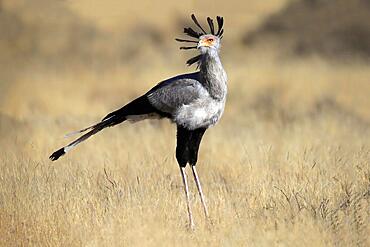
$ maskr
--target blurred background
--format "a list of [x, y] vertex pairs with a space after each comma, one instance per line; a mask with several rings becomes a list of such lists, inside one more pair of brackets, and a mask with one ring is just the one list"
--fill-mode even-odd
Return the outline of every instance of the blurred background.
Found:
[[[369, 199], [370, 121], [370, 2], [366, 0], [302, 0], [152, 1], [104, 0], [0, 0], [0, 168], [0, 227], [0, 241], [10, 244], [15, 237], [20, 244], [39, 243], [50, 245], [85, 243], [93, 235], [98, 246], [120, 243], [137, 243], [136, 231], [129, 232], [124, 223], [130, 223], [145, 236], [155, 233], [156, 240], [145, 242], [171, 246], [195, 239], [204, 245], [215, 244], [215, 236], [234, 246], [243, 243], [271, 246], [277, 243], [288, 245], [306, 239], [306, 245], [329, 246], [344, 240], [349, 245], [366, 243]], [[195, 67], [187, 67], [184, 62], [195, 53], [179, 50], [180, 45], [173, 39], [184, 37], [183, 28], [192, 24], [189, 17], [193, 12], [205, 26], [205, 17], [220, 15], [226, 20], [221, 52], [222, 62], [228, 74], [229, 95], [223, 119], [204, 139], [200, 157], [200, 172], [215, 220], [213, 232], [203, 228], [203, 238], [183, 234], [185, 215], [180, 181], [173, 153], [175, 142], [175, 130], [167, 121], [138, 123], [134, 126], [123, 125], [93, 138], [52, 166], [47, 158], [51, 152], [70, 141], [62, 138], [65, 133], [85, 127], [99, 120], [105, 115], [145, 92], [160, 81], [178, 74], [195, 71]], [[296, 190], [302, 195], [292, 207], [284, 195], [296, 195]], [[155, 201], [153, 196], [170, 198], [178, 207]], [[118, 185], [110, 190], [107, 175], [115, 177]], [[355, 198], [366, 198], [360, 204], [343, 203]], [[112, 193], [118, 189], [125, 200], [120, 202]], [[342, 209], [352, 213], [336, 214]], [[103, 167], [108, 167], [108, 173], [103, 173]]]
[[298, 111], [307, 111], [319, 106], [343, 108], [366, 120], [370, 120], [370, 85], [369, 81], [370, 45], [370, 3], [365, 0], [299, 0], [243, 1], [184, 1], [180, 3], [168, 1], [161, 3], [145, 0], [131, 5], [129, 1], [55, 0], [1, 0], [0, 5], [0, 66], [0, 110], [3, 118], [25, 119], [31, 116], [54, 118], [102, 115], [106, 112], [126, 102], [146, 90], [159, 81], [179, 73], [190, 72], [196, 68], [187, 68], [184, 63], [193, 54], [178, 50], [179, 45], [174, 41], [174, 37], [183, 37], [182, 28], [191, 25], [189, 15], [194, 12], [203, 22], [206, 16], [223, 15], [226, 21], [222, 52], [222, 59], [230, 78], [229, 111], [244, 111], [251, 108], [265, 114], [275, 114], [282, 106], [288, 115]]

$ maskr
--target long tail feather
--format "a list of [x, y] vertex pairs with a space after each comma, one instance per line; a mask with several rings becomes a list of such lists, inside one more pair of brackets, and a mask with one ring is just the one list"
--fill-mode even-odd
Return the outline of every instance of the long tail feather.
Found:
[[96, 124], [90, 126], [80, 130], [75, 131], [68, 133], [63, 137], [67, 138], [80, 134], [92, 129], [100, 124], [101, 124], [101, 122], [106, 121], [112, 116], [108, 117], [106, 117], [100, 122]]
[[94, 125], [87, 127], [83, 129], [71, 132], [66, 134], [64, 137], [67, 138], [83, 133], [89, 130], [94, 128], [97, 124], [94, 124]]
[[130, 116], [144, 116], [151, 113], [163, 114], [152, 106], [145, 95], [144, 95], [136, 99], [119, 109], [108, 114], [101, 122], [78, 131], [73, 132], [67, 135], [69, 136], [82, 133], [89, 131], [77, 139], [66, 146], [61, 148], [53, 153], [49, 158], [53, 161], [57, 160], [62, 156], [80, 143], [86, 140], [93, 135], [97, 133], [105, 128], [114, 126], [119, 124], [125, 121]]
[[97, 133], [103, 129], [111, 125], [112, 124], [111, 121], [103, 121], [91, 127], [84, 129], [85, 131], [89, 129], [90, 128], [91, 130], [87, 133], [83, 135], [71, 143], [64, 147], [54, 152], [49, 158], [50, 159], [53, 161], [57, 160], [58, 159], [69, 151], [80, 143], [86, 140], [93, 135]]

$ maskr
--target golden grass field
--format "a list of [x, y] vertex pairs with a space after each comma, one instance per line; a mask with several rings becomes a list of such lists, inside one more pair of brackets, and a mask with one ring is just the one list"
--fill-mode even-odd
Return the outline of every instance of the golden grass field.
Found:
[[[0, 2], [0, 26], [6, 36], [0, 39], [0, 246], [313, 246], [370, 246], [370, 73], [368, 60], [355, 57], [327, 59], [315, 53], [304, 57], [285, 55], [284, 48], [266, 44], [249, 47], [241, 42], [246, 33], [255, 29], [270, 15], [284, 8], [291, 1], [277, 0], [239, 2], [235, 0], [198, 2], [148, 1], [87, 1], [8, 0]], [[210, 220], [205, 220], [195, 185], [191, 179], [191, 198], [196, 227], [194, 232], [187, 229], [187, 213], [181, 178], [175, 156], [175, 127], [165, 120], [140, 122], [134, 125], [128, 123], [103, 131], [56, 162], [48, 161], [48, 155], [71, 140], [63, 138], [64, 134], [87, 126], [101, 119], [106, 114], [145, 92], [162, 79], [193, 70], [183, 64], [191, 54], [180, 51], [173, 39], [181, 36], [182, 27], [194, 11], [199, 17], [223, 15], [226, 22], [222, 56], [229, 79], [229, 96], [223, 119], [204, 135], [197, 166], [210, 211]]]

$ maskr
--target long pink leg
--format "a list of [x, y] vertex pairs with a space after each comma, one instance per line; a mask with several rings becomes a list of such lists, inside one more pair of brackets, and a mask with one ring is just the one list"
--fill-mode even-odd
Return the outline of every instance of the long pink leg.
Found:
[[183, 180], [185, 192], [187, 203], [187, 207], [189, 219], [189, 224], [191, 229], [194, 229], [194, 223], [190, 206], [190, 200], [188, 184], [186, 175], [185, 171], [185, 167], [180, 167], [181, 175]]
[[206, 218], [208, 218], [209, 214], [208, 213], [207, 207], [206, 205], [204, 196], [200, 182], [195, 166], [191, 166], [194, 177], [199, 193], [203, 207]]

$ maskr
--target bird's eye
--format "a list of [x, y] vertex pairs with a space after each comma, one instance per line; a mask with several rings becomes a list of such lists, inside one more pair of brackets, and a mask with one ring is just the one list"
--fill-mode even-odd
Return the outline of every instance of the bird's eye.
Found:
[[209, 42], [213, 42], [215, 40], [213, 38], [209, 38], [208, 40]]

